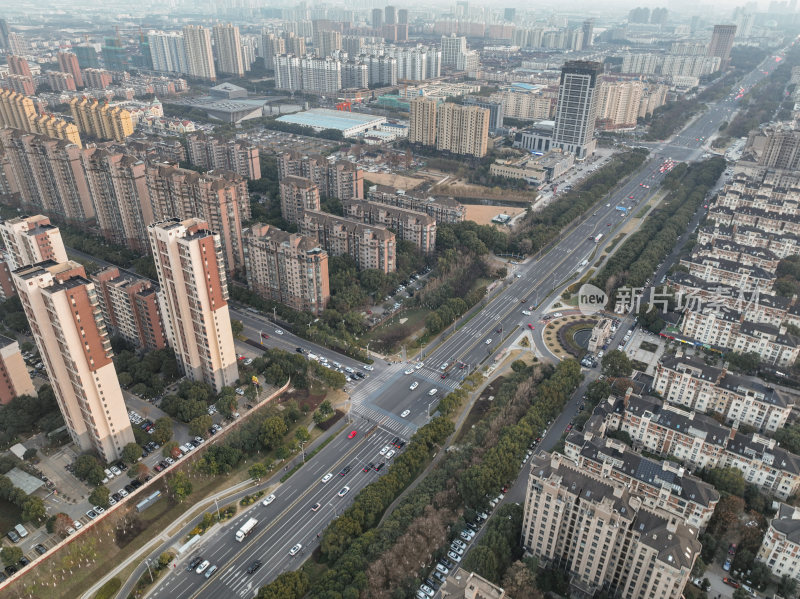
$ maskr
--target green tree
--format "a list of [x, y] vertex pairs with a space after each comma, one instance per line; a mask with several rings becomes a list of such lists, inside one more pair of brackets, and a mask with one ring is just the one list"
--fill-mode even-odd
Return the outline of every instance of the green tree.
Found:
[[738, 588], [734, 591], [733, 595], [733, 599], [750, 599], [750, 596], [748, 592], [742, 588]]
[[727, 467], [725, 468], [715, 468], [708, 470], [705, 474], [704, 479], [722, 493], [725, 493], [741, 497], [744, 493], [746, 484], [743, 476], [740, 470], [735, 467]]
[[295, 437], [299, 443], [307, 443], [311, 438], [311, 436], [306, 428], [301, 426], [296, 429], [295, 433]]
[[89, 484], [96, 485], [100, 484], [105, 477], [104, 470], [97, 458], [92, 455], [86, 454], [78, 457], [75, 463], [75, 473], [77, 477], [88, 482]]
[[244, 329], [244, 326], [241, 320], [231, 319], [231, 326], [232, 332], [234, 337], [237, 337], [241, 335]]
[[256, 599], [302, 599], [308, 592], [310, 587], [308, 577], [304, 571], [291, 571], [280, 574], [274, 581], [267, 585], [260, 588]]
[[195, 418], [189, 422], [189, 433], [193, 436], [203, 436], [212, 425], [213, 424], [213, 420], [211, 416], [207, 414], [204, 414]]
[[165, 416], [156, 420], [154, 424], [154, 430], [152, 436], [153, 441], [158, 444], [163, 446], [166, 443], [172, 438], [173, 432], [173, 424], [171, 419]]
[[179, 445], [176, 441], [168, 441], [162, 445], [162, 455], [165, 457], [172, 457], [173, 453], [178, 449]]
[[257, 481], [267, 475], [267, 468], [262, 462], [258, 462], [249, 468], [248, 473], [253, 480]]
[[282, 440], [287, 431], [287, 427], [283, 419], [279, 416], [271, 416], [265, 420], [261, 430], [260, 440], [263, 446], [267, 449], [274, 449]]
[[797, 589], [797, 582], [792, 578], [785, 574], [781, 578], [778, 584], [778, 594], [783, 597], [794, 597], [796, 593]]
[[0, 557], [4, 563], [8, 566], [13, 566], [17, 565], [19, 561], [23, 556], [23, 550], [16, 546], [5, 546], [0, 551]]
[[171, 563], [174, 558], [173, 554], [169, 552], [164, 552], [159, 556], [158, 563], [159, 567], [163, 569]]
[[122, 451], [122, 461], [128, 464], [132, 464], [136, 462], [141, 458], [142, 454], [142, 448], [138, 444], [134, 443], [129, 443], [125, 445]]
[[37, 496], [29, 495], [22, 505], [22, 512], [21, 516], [24, 521], [28, 521], [38, 523], [44, 520], [47, 516], [46, 509], [43, 500]]
[[611, 378], [628, 377], [632, 374], [633, 369], [631, 361], [623, 351], [617, 350], [612, 350], [603, 356], [602, 361], [602, 366], [603, 374]]
[[171, 495], [176, 501], [181, 502], [191, 494], [193, 490], [193, 486], [188, 477], [185, 473], [179, 471], [167, 480], [167, 485]]
[[93, 504], [105, 508], [109, 507], [109, 502], [110, 492], [108, 488], [103, 485], [94, 488], [89, 497], [89, 501]]

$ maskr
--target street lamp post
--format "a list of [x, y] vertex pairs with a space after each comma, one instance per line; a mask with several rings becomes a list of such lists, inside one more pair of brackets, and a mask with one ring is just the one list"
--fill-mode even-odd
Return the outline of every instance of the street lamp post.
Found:
[[300, 445], [302, 456], [302, 460], [303, 464], [305, 462], [304, 445], [306, 443], [302, 442], [301, 441]]
[[147, 566], [149, 574], [150, 574], [151, 582], [152, 584], [154, 581], [154, 580], [150, 566], [150, 560], [146, 558], [145, 562]]

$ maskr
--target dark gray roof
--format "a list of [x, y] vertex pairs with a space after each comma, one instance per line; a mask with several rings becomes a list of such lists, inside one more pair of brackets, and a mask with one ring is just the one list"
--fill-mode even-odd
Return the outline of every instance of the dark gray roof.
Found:
[[797, 475], [800, 474], [800, 457], [785, 450], [778, 446], [776, 442], [760, 436], [755, 432], [748, 435], [737, 432], [733, 438], [729, 441], [727, 447], [728, 451], [750, 459], [758, 459], [774, 468]]

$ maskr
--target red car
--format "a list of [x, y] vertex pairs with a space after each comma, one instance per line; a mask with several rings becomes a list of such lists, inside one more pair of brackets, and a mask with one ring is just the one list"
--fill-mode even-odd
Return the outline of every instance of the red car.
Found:
[[740, 588], [741, 584], [735, 580], [731, 578], [725, 577], [722, 582], [736, 589]]
[[535, 330], [535, 327], [530, 323], [527, 324], [527, 325], [529, 329], [534, 330]]
[[348, 436], [348, 439], [352, 439], [357, 435], [357, 431], [354, 430], [350, 432]]
[[634, 199], [634, 195], [630, 195], [629, 194], [628, 199]]

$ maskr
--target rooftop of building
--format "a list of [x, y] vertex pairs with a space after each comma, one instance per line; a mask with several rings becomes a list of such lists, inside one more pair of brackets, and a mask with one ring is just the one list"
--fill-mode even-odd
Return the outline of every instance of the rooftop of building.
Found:
[[366, 224], [350, 218], [331, 214], [325, 212], [312, 210], [304, 210], [304, 216], [306, 220], [313, 220], [325, 222], [334, 222], [343, 229], [355, 233], [361, 233], [370, 232], [377, 238], [384, 240], [392, 241], [396, 236], [385, 227], [381, 225]]
[[315, 108], [309, 110], [279, 117], [277, 121], [297, 124], [314, 128], [333, 129], [342, 131], [359, 126], [376, 126], [385, 121], [385, 117], [354, 112], [333, 110], [321, 108]]
[[442, 599], [463, 599], [467, 597], [477, 597], [481, 599], [509, 599], [502, 588], [492, 583], [475, 573], [466, 570], [458, 566], [454, 571], [449, 574], [445, 582], [439, 589]]
[[779, 503], [777, 512], [775, 516], [770, 522], [770, 526], [781, 534], [785, 535], [788, 541], [800, 545], [800, 510], [794, 507], [783, 503]]
[[316, 240], [306, 236], [293, 233], [289, 233], [271, 225], [258, 223], [254, 223], [251, 227], [243, 232], [243, 237], [246, 241], [249, 239], [256, 239], [271, 240], [278, 244], [294, 247], [298, 250], [310, 253], [325, 253], [324, 249], [320, 247]]
[[619, 413], [625, 412], [640, 418], [648, 417], [655, 424], [685, 435], [701, 438], [707, 443], [721, 448], [724, 447], [730, 435], [730, 429], [721, 424], [713, 418], [696, 412], [687, 412], [670, 405], [665, 405], [660, 399], [650, 396], [631, 395], [627, 401], [627, 411], [625, 407], [625, 400], [619, 399], [614, 409]]

